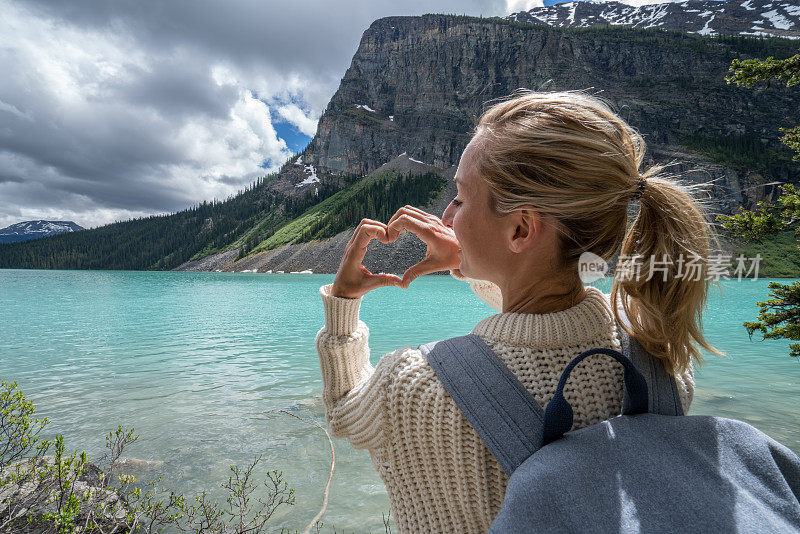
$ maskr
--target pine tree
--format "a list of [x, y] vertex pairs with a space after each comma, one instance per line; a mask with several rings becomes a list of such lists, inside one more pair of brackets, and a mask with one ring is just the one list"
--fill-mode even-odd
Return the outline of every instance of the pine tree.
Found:
[[[800, 193], [790, 184], [781, 186], [783, 193], [775, 203], [759, 202], [757, 209], [753, 211], [743, 211], [733, 216], [720, 216], [716, 219], [728, 230], [747, 239], [755, 239], [793, 227], [800, 221]], [[800, 283], [796, 282], [787, 285], [770, 281], [771, 299], [757, 303], [760, 309], [758, 321], [743, 323], [750, 337], [757, 330], [761, 332], [764, 338], [800, 340]], [[789, 87], [800, 84], [800, 54], [784, 60], [775, 60], [772, 56], [765, 59], [733, 60], [726, 81], [750, 88], [760, 82], [765, 82], [768, 87], [773, 79], [785, 83]], [[794, 161], [800, 161], [800, 125], [790, 129], [780, 128], [785, 135], [781, 141], [795, 151]], [[790, 356], [800, 357], [800, 343], [790, 344]], [[796, 236], [800, 238], [800, 229], [796, 229]]]
[[[739, 86], [750, 88], [761, 82], [765, 82], [768, 88], [773, 79], [785, 83], [788, 88], [800, 83], [800, 53], [787, 59], [777, 60], [770, 56], [766, 59], [733, 60], [726, 79], [727, 83], [734, 83]], [[781, 128], [785, 135], [780, 140], [796, 152], [793, 160], [800, 161], [800, 125], [789, 129]]]

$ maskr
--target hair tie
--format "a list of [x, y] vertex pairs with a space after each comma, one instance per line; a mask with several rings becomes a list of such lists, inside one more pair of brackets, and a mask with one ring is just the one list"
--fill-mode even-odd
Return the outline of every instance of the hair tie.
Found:
[[633, 199], [637, 200], [641, 198], [643, 194], [647, 182], [645, 177], [640, 175], [638, 179], [637, 190], [638, 191], [634, 192]]

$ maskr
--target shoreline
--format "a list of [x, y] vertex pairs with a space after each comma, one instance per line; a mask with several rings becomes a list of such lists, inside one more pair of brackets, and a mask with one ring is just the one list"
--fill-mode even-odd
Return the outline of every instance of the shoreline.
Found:
[[[113, 269], [55, 269], [33, 268], [0, 268], [0, 271], [19, 271], [78, 272], [120, 272], [143, 273], [193, 273], [222, 274], [297, 275], [335, 275], [337, 271], [323, 272], [318, 272], [311, 269], [302, 269], [298, 271], [272, 271], [268, 270], [262, 271], [244, 270], [240, 271], [232, 270], [206, 270], [192, 269], [180, 270], [176, 269], [166, 270], [161, 269], [145, 270]], [[763, 279], [792, 280], [800, 281], [800, 273], [796, 276], [784, 276], [762, 275], [760, 272], [758, 277], [742, 276], [740, 280], [759, 280]], [[449, 276], [449, 271], [439, 271], [434, 273], [430, 273], [422, 276]], [[734, 276], [720, 277], [719, 280], [739, 280]], [[390, 270], [380, 272], [399, 274], [405, 270]], [[611, 280], [614, 275], [601, 277], [597, 280], [607, 279]]]

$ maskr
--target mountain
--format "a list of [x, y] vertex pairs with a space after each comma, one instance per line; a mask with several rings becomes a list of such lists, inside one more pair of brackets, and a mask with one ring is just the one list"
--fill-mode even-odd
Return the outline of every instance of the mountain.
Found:
[[58, 234], [84, 230], [84, 228], [71, 221], [58, 221], [35, 220], [31, 221], [26, 221], [14, 224], [0, 230], [0, 243], [8, 243], [26, 241]]
[[[774, 84], [749, 90], [725, 83], [724, 79], [733, 58], [789, 57], [797, 53], [798, 41], [786, 38], [727, 35], [706, 36], [665, 29], [617, 26], [557, 27], [508, 19], [442, 15], [379, 18], [366, 29], [352, 61], [318, 123], [317, 132], [307, 148], [285, 164], [278, 173], [260, 180], [253, 188], [225, 201], [163, 217], [122, 223], [29, 244], [0, 246], [0, 267], [97, 268], [143, 269], [335, 271], [357, 215], [375, 218], [406, 202], [440, 213], [452, 196], [451, 183], [438, 190], [431, 175], [450, 178], [482, 110], [491, 102], [521, 87], [537, 90], [587, 89], [607, 99], [645, 138], [649, 149], [646, 163], [674, 163], [669, 169], [687, 183], [711, 182], [709, 203], [714, 211], [727, 214], [777, 196], [777, 182], [800, 182], [800, 172], [789, 151], [779, 141], [780, 127], [800, 124], [796, 89]], [[369, 254], [366, 265], [371, 269], [397, 273], [425, 252], [418, 240], [411, 238]]]
[[611, 1], [582, 1], [558, 4], [553, 6], [536, 8], [512, 14], [508, 19], [524, 23], [562, 27], [585, 27], [601, 25], [622, 25], [643, 28], [659, 28], [703, 35], [728, 34], [733, 35], [772, 36], [792, 38], [800, 38], [800, 5], [794, 0], [691, 0], [683, 2], [654, 4], [637, 7]]
[[788, 39], [727, 36], [708, 37], [673, 31], [619, 27], [556, 28], [507, 20], [439, 15], [417, 17], [393, 17], [376, 20], [365, 32], [349, 68], [319, 121], [317, 133], [301, 157], [305, 166], [290, 169], [277, 178], [275, 185], [290, 190], [310, 176], [309, 168], [321, 182], [338, 180], [343, 175], [366, 175], [400, 153], [442, 169], [456, 164], [480, 113], [488, 103], [521, 87], [537, 90], [589, 89], [610, 101], [644, 136], [657, 160], [686, 159], [681, 156], [738, 151], [748, 161], [719, 157], [714, 161], [739, 172], [735, 178], [722, 169], [710, 169], [711, 179], [722, 173], [715, 195], [723, 212], [729, 212], [746, 201], [746, 188], [755, 185], [745, 171], [788, 181], [795, 169], [779, 141], [779, 126], [800, 123], [795, 90], [778, 85], [754, 90], [728, 85], [724, 79], [733, 58], [772, 57], [781, 58], [797, 54], [797, 42]]
[[[178, 266], [175, 270], [258, 272], [269, 270], [290, 272], [308, 270], [318, 273], [331, 273], [336, 271], [341, 260], [341, 254], [358, 222], [364, 217], [387, 221], [396, 210], [407, 204], [418, 206], [431, 213], [442, 213], [456, 193], [454, 178], [455, 166], [444, 170], [415, 160], [404, 152], [355, 182], [309, 208], [298, 217], [270, 232], [264, 232], [257, 226], [241, 238], [240, 242], [215, 254], [199, 255], [193, 260]], [[405, 233], [394, 243], [385, 246], [374, 242], [369, 245], [364, 264], [375, 272], [399, 272], [424, 258], [425, 246], [418, 238]]]

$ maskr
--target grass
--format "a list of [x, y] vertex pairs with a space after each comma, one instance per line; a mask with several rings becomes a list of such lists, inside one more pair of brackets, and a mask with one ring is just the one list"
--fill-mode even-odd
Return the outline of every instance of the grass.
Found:
[[[732, 242], [732, 269], [736, 263], [735, 259], [741, 253], [747, 258], [753, 258], [759, 253], [761, 257], [758, 274], [758, 278], [800, 278], [800, 252], [797, 248], [800, 244], [796, 239], [794, 230], [790, 230], [766, 237], [759, 243], [755, 243]], [[745, 261], [745, 266], [748, 270], [752, 261]]]
[[359, 220], [364, 217], [382, 220], [386, 219], [399, 208], [406, 204], [425, 205], [443, 190], [446, 181], [434, 173], [418, 175], [404, 175], [394, 169], [386, 172], [367, 176], [306, 210], [298, 217], [277, 229], [274, 233], [252, 249], [251, 254], [257, 253], [276, 248], [283, 245], [331, 237], [344, 230], [356, 226]]

